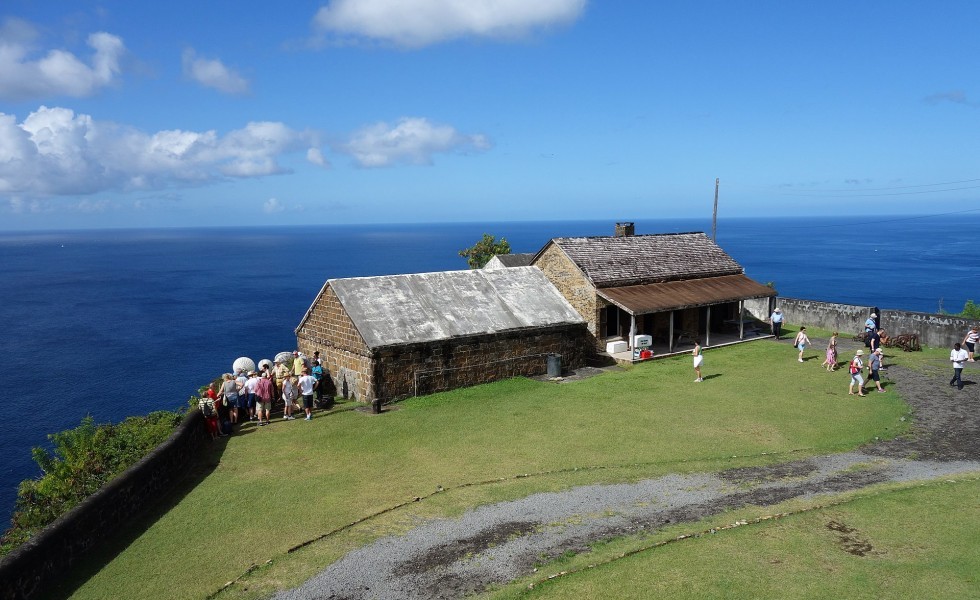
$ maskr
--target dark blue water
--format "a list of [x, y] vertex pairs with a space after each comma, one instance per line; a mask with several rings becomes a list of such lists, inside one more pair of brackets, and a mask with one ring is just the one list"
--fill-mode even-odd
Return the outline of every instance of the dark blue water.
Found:
[[[536, 252], [552, 237], [612, 234], [613, 221], [461, 224], [18, 233], [0, 234], [0, 356], [7, 374], [7, 417], [0, 429], [0, 522], [8, 522], [19, 480], [39, 475], [30, 458], [30, 447], [45, 444], [47, 434], [75, 426], [88, 413], [100, 422], [182, 406], [198, 386], [227, 371], [236, 357], [268, 358], [295, 347], [294, 329], [327, 278], [464, 269], [467, 263], [456, 254], [486, 233], [508, 238], [515, 252]], [[870, 226], [867, 219], [739, 219], [719, 221], [718, 242], [759, 282], [774, 282], [781, 295], [931, 312], [940, 306], [957, 313], [968, 298], [980, 300], [980, 264], [975, 258], [979, 215], [893, 220]], [[636, 221], [636, 233], [711, 231], [710, 220]]]

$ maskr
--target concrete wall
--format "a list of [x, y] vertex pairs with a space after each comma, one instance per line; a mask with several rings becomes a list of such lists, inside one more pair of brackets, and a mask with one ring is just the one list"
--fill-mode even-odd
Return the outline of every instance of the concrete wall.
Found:
[[[771, 300], [761, 299], [746, 301], [746, 310], [757, 318], [766, 320], [771, 313], [771, 307], [780, 306], [786, 321], [794, 325], [806, 325], [837, 331], [846, 336], [855, 335], [864, 331], [864, 324], [873, 307], [779, 297]], [[961, 342], [973, 321], [955, 316], [896, 310], [881, 308], [880, 325], [891, 336], [909, 333], [917, 334], [921, 344], [934, 347], [951, 347], [954, 342]]]
[[50, 584], [64, 579], [65, 572], [76, 562], [93, 550], [105, 539], [124, 527], [168, 493], [201, 453], [201, 448], [209, 441], [202, 413], [196, 409], [189, 412], [183, 421], [166, 441], [125, 472], [9, 554], [0, 561], [0, 600], [41, 598]]

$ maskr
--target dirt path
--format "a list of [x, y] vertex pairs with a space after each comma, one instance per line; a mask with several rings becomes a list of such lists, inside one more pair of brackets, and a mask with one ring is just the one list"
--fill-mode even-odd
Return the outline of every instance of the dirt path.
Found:
[[[385, 538], [348, 554], [299, 588], [276, 595], [280, 599], [456, 598], [529, 574], [535, 565], [566, 552], [583, 552], [594, 542], [683, 522], [693, 522], [728, 509], [752, 505], [767, 506], [791, 499], [853, 490], [876, 483], [922, 480], [980, 470], [980, 363], [972, 363], [964, 372], [964, 380], [971, 383], [961, 391], [947, 385], [952, 368], [932, 367], [920, 371], [897, 366], [887, 367], [887, 380], [900, 389], [911, 406], [914, 422], [911, 434], [898, 439], [873, 443], [853, 452], [823, 456], [765, 467], [732, 469], [718, 473], [667, 476], [632, 484], [584, 486], [557, 493], [536, 494], [520, 500], [480, 507], [456, 519], [439, 520], [422, 525], [403, 536]], [[840, 357], [846, 361], [851, 345], [844, 343]]]

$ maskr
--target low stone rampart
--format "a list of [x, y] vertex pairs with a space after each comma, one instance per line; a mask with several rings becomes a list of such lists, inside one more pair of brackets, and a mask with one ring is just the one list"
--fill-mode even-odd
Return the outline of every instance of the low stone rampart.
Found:
[[141, 460], [101, 489], [0, 560], [0, 600], [17, 600], [43, 597], [44, 592], [54, 581], [63, 580], [68, 569], [104, 540], [131, 522], [169, 492], [177, 481], [185, 475], [188, 467], [199, 456], [201, 449], [210, 439], [206, 432], [205, 421], [200, 411], [192, 410], [185, 417], [168, 439]]
[[[779, 297], [770, 299], [745, 300], [745, 309], [755, 317], [763, 320], [767, 319], [775, 306], [780, 306], [786, 322], [796, 325], [812, 326], [840, 332], [842, 336], [851, 336], [864, 332], [864, 323], [874, 307]], [[948, 315], [915, 312], [881, 308], [880, 325], [891, 337], [906, 333], [917, 334], [922, 345], [934, 347], [951, 347], [953, 343], [961, 341], [971, 325], [976, 324], [974, 320]]]

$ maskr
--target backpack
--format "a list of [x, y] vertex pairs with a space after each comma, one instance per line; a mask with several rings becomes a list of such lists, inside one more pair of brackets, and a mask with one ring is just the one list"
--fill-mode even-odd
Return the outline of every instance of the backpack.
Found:
[[212, 417], [214, 414], [214, 402], [209, 398], [204, 398], [199, 401], [199, 406], [205, 417], [208, 418]]

